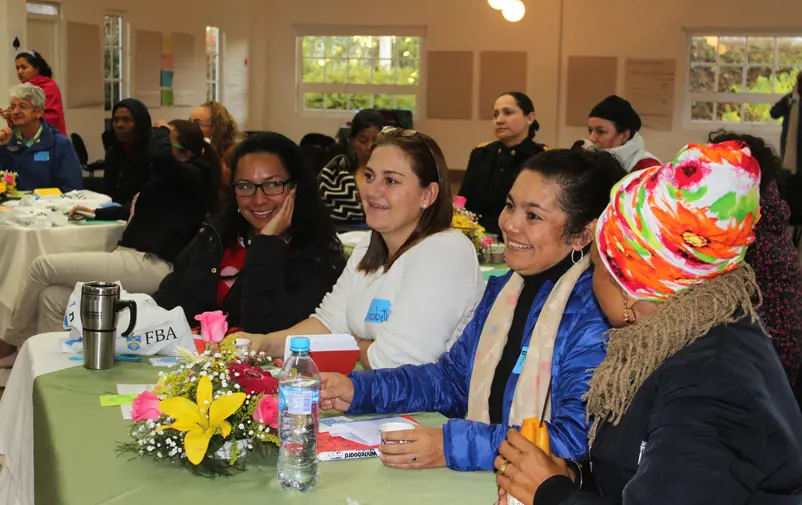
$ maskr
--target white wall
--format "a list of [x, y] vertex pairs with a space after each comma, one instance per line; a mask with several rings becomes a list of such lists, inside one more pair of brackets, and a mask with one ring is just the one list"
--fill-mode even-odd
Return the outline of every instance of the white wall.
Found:
[[[253, 18], [259, 29], [254, 29], [254, 59], [261, 60], [252, 67], [254, 87], [265, 95], [250, 104], [252, 112], [262, 111], [262, 118], [255, 117], [253, 126], [279, 130], [298, 140], [307, 132], [317, 131], [330, 134], [347, 118], [307, 115], [297, 113], [295, 37], [297, 24], [421, 26], [426, 28], [425, 50], [526, 50], [528, 54], [528, 92], [533, 99], [541, 129], [538, 139], [553, 146], [566, 147], [585, 134], [584, 128], [565, 127], [567, 59], [574, 55], [619, 56], [619, 94], [624, 92], [624, 59], [628, 57], [676, 58], [678, 67], [674, 129], [670, 132], [643, 131], [648, 149], [664, 159], [670, 159], [682, 144], [705, 139], [709, 127], [684, 125], [684, 100], [686, 28], [725, 28], [733, 30], [760, 30], [793, 29], [802, 34], [802, 3], [788, 0], [764, 0], [757, 4], [752, 0], [674, 0], [667, 2], [632, 0], [524, 0], [529, 9], [521, 23], [508, 23], [483, 0], [408, 0], [402, 3], [387, 2], [296, 0], [292, 2], [272, 0], [256, 5], [260, 10]], [[493, 138], [490, 121], [479, 120], [475, 104], [473, 120], [429, 120], [418, 113], [415, 127], [432, 135], [444, 149], [450, 168], [464, 168], [471, 148], [478, 143]], [[776, 143], [779, 138], [779, 126], [748, 128]], [[478, 77], [478, 53], [475, 57], [475, 77]], [[479, 92], [474, 85], [474, 105]], [[418, 103], [425, 102], [425, 95], [421, 95]]]
[[[224, 39], [222, 66], [222, 100], [231, 106], [231, 111], [239, 121], [246, 125], [248, 121], [248, 73], [245, 65], [250, 45], [250, 34], [248, 16], [248, 0], [227, 0], [225, 9], [221, 9], [218, 2], [210, 0], [61, 0], [61, 69], [66, 69], [66, 30], [68, 22], [81, 22], [103, 26], [104, 14], [121, 13], [130, 36], [124, 50], [129, 68], [133, 68], [136, 56], [134, 35], [137, 30], [191, 34], [195, 36], [195, 104], [205, 102], [205, 29], [207, 25], [220, 27]], [[67, 108], [65, 114], [69, 132], [80, 133], [87, 145], [91, 161], [104, 157], [100, 135], [104, 127], [104, 119], [111, 114], [99, 106], [92, 108]], [[0, 14], [6, 6], [16, 16], [5, 19], [0, 15], [0, 41], [13, 40], [14, 29], [19, 31], [23, 49], [28, 47], [24, 32], [25, 22], [25, 2], [21, 0], [0, 0]], [[192, 107], [163, 107], [150, 110], [153, 119], [187, 118]], [[0, 82], [17, 83], [13, 70], [13, 51], [0, 57]], [[130, 71], [125, 73], [129, 80], [126, 88], [131, 96], [135, 96], [136, 82]], [[61, 84], [67, 104], [66, 75], [64, 70], [54, 77]]]

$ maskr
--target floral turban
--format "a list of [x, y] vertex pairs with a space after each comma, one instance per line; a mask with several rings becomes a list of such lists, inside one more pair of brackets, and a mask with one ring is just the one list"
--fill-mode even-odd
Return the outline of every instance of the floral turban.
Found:
[[602, 261], [615, 280], [628, 294], [637, 299], [662, 301], [699, 283], [735, 269], [745, 256], [747, 248], [754, 240], [753, 229], [760, 217], [759, 202], [760, 168], [747, 146], [741, 142], [732, 141], [711, 145], [690, 144], [681, 150], [672, 163], [629, 174], [611, 190], [611, 202], [600, 217], [596, 232], [597, 243]]

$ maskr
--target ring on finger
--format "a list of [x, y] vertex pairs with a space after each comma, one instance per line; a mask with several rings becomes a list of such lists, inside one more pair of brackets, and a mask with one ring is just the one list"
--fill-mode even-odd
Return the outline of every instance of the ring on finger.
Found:
[[413, 463], [417, 461], [417, 456], [413, 455], [411, 460]]
[[503, 476], [507, 477], [506, 470], [509, 464], [509, 461], [506, 461], [506, 459], [497, 472]]

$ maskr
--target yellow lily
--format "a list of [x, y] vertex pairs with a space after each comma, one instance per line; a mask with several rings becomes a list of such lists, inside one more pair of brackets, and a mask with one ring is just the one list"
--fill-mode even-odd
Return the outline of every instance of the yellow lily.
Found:
[[212, 402], [212, 384], [208, 377], [204, 376], [199, 381], [196, 396], [196, 404], [184, 397], [175, 397], [166, 399], [160, 402], [159, 407], [163, 413], [175, 419], [173, 424], [163, 429], [171, 428], [186, 433], [184, 440], [184, 447], [189, 461], [197, 466], [203, 460], [212, 436], [219, 433], [225, 438], [230, 434], [233, 427], [225, 420], [237, 411], [246, 399], [246, 394], [241, 392], [228, 395], [223, 395]]

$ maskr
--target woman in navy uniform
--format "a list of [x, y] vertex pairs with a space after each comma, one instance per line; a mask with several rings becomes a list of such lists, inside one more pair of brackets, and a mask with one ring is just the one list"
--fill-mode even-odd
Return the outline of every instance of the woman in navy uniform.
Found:
[[498, 226], [498, 218], [506, 203], [506, 198], [525, 161], [548, 148], [534, 140], [539, 127], [535, 114], [533, 102], [526, 94], [519, 92], [509, 92], [501, 95], [494, 104], [493, 121], [497, 141], [480, 144], [471, 153], [464, 180], [459, 194], [467, 199], [466, 208], [480, 216], [479, 222], [489, 233], [500, 234]]

